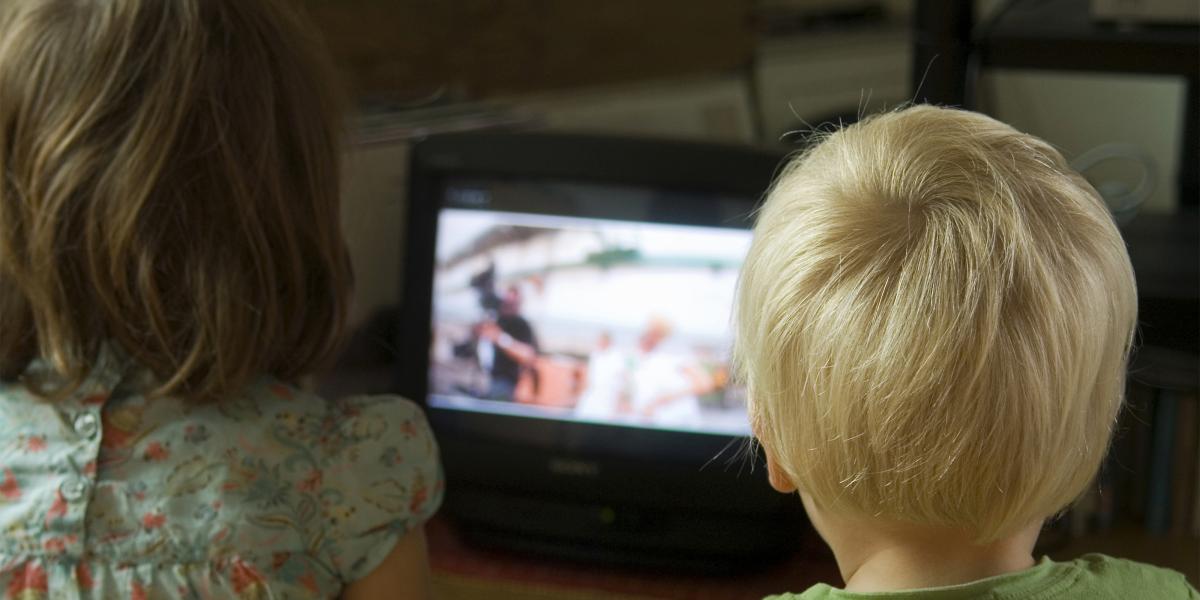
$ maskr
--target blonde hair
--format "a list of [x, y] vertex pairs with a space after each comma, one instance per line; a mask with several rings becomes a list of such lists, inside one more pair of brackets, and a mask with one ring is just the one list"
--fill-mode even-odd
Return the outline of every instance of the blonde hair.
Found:
[[332, 349], [342, 326], [351, 276], [339, 222], [339, 97], [315, 37], [282, 2], [263, 0], [24, 0], [0, 6], [0, 317], [0, 378], [16, 379], [36, 357], [44, 359], [73, 389], [86, 377], [103, 346], [115, 344], [158, 376], [161, 393], [180, 393], [197, 399], [226, 395], [261, 373], [292, 379], [312, 370]]
[[736, 353], [739, 373], [748, 386], [751, 417], [758, 437], [792, 481], [826, 511], [970, 531], [981, 541], [992, 541], [1055, 514], [1077, 498], [1100, 466], [1123, 395], [1125, 366], [1136, 317], [1135, 283], [1125, 246], [1101, 198], [1047, 143], [987, 117], [966, 111], [920, 106], [872, 117], [836, 132], [790, 163], [775, 183], [759, 215], [738, 290]]

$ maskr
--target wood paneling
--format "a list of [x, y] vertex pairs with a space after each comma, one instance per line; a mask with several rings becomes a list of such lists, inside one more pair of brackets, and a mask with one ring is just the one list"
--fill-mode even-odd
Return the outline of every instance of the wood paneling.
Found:
[[473, 98], [729, 70], [750, 64], [753, 41], [749, 18], [749, 0], [303, 0], [320, 29], [324, 32], [336, 61], [356, 93], [391, 93], [416, 97], [444, 86], [455, 94]]

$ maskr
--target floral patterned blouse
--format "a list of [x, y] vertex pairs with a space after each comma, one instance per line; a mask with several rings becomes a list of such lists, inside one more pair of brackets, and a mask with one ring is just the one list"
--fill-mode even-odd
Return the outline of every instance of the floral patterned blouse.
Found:
[[396, 397], [357, 397], [329, 402], [272, 379], [264, 378], [235, 396], [210, 404], [187, 403], [173, 398], [146, 399], [138, 390], [146, 389], [146, 376], [125, 376], [129, 370], [109, 352], [82, 388], [65, 401], [50, 403], [31, 395], [22, 384], [0, 381], [0, 590], [3, 598], [208, 599], [328, 598], [337, 596], [345, 584], [367, 575], [384, 559], [401, 536], [427, 519], [440, 503], [443, 483], [436, 446], [420, 410], [410, 402]]

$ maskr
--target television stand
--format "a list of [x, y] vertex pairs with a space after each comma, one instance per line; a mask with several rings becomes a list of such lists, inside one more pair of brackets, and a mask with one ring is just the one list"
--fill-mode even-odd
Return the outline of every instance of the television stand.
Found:
[[793, 554], [808, 531], [799, 512], [778, 522], [742, 515], [675, 508], [627, 505], [617, 506], [568, 499], [542, 498], [496, 491], [453, 488], [444, 505], [464, 540], [481, 547], [592, 564], [706, 574], [735, 574], [776, 562]]

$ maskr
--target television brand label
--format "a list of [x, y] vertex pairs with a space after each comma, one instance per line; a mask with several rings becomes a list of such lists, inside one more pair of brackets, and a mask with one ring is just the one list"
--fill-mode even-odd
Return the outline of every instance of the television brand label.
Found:
[[563, 458], [551, 458], [548, 463], [549, 470], [556, 475], [562, 475], [580, 477], [595, 477], [599, 475], [599, 464], [595, 462]]
[[490, 206], [490, 195], [489, 191], [485, 189], [467, 188], [456, 188], [449, 190], [449, 204], [460, 207], [481, 209]]

